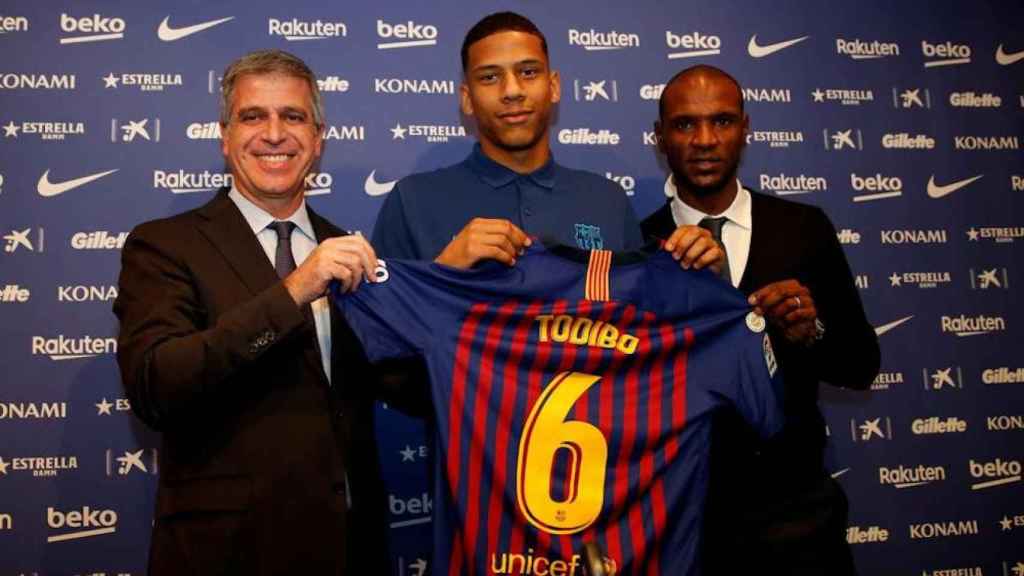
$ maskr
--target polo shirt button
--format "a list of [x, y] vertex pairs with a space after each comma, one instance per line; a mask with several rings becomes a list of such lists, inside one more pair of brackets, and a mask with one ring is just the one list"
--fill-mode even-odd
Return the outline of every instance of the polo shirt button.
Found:
[[523, 210], [525, 216], [532, 216], [533, 212], [532, 209], [528, 208], [527, 208]]

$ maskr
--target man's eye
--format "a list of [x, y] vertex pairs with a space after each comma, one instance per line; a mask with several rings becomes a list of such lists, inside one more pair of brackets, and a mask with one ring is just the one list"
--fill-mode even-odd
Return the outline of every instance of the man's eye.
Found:
[[497, 74], [493, 73], [487, 73], [479, 76], [478, 77], [479, 82], [488, 83], [494, 82], [497, 78]]
[[259, 120], [261, 116], [257, 113], [253, 112], [244, 112], [239, 115], [239, 121], [246, 123], [251, 123]]
[[675, 128], [681, 130], [686, 130], [690, 129], [694, 126], [694, 122], [691, 120], [676, 120], [675, 123]]
[[297, 123], [301, 123], [305, 121], [305, 115], [298, 113], [290, 113], [285, 116], [286, 120], [290, 122]]
[[534, 77], [540, 74], [539, 69], [535, 68], [526, 68], [521, 71], [522, 75], [526, 77]]
[[734, 123], [732, 118], [726, 118], [728, 117], [724, 118], [719, 118], [715, 121], [717, 126], [725, 127], [730, 125]]

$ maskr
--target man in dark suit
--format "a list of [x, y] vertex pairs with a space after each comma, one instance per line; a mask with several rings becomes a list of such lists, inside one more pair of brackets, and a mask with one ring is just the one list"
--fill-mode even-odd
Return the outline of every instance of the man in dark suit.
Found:
[[675, 197], [641, 223], [646, 237], [665, 237], [682, 224], [697, 224], [709, 228], [727, 252], [722, 278], [740, 289], [768, 320], [786, 385], [784, 431], [762, 446], [732, 413], [717, 417], [712, 434], [711, 465], [703, 555], [706, 575], [732, 575], [754, 570], [764, 574], [855, 575], [855, 568], [845, 537], [847, 502], [842, 490], [824, 470], [825, 424], [817, 404], [819, 382], [860, 389], [869, 387], [879, 368], [879, 349], [876, 335], [867, 321], [851, 273], [831, 222], [820, 209], [743, 189], [736, 176], [749, 124], [738, 83], [729, 74], [709, 66], [696, 66], [678, 73], [666, 86], [659, 102], [659, 121], [654, 124], [659, 148], [671, 168]]
[[366, 361], [351, 332], [324, 295], [330, 282], [337, 280], [345, 291], [353, 290], [377, 262], [371, 246], [360, 236], [347, 234], [314, 213], [304, 202], [304, 179], [322, 152], [323, 112], [314, 74], [299, 58], [277, 50], [250, 53], [228, 66], [222, 80], [222, 150], [233, 177], [233, 186], [200, 208], [135, 227], [123, 250], [119, 294], [113, 308], [120, 321], [118, 360], [124, 385], [135, 413], [149, 426], [163, 433], [156, 510], [149, 561], [149, 574], [352, 574], [354, 547], [360, 564], [384, 572], [384, 505], [373, 457]]

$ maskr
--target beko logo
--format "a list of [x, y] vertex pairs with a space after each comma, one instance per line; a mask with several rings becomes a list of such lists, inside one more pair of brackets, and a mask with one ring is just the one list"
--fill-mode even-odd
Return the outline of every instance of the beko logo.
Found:
[[70, 240], [70, 245], [73, 249], [80, 250], [119, 250], [123, 247], [129, 232], [112, 233], [104, 230], [90, 232], [80, 232], [73, 234]]
[[912, 135], [905, 132], [899, 133], [888, 133], [882, 136], [881, 143], [884, 149], [930, 150], [935, 148], [935, 139], [927, 135], [923, 134]]
[[815, 103], [834, 102], [840, 102], [843, 106], [860, 105], [861, 103], [874, 101], [874, 96], [873, 91], [869, 90], [841, 89], [824, 89], [816, 88], [811, 94]]
[[28, 301], [31, 295], [31, 291], [16, 284], [8, 284], [1, 288], [0, 289], [0, 303], [23, 303]]
[[879, 484], [884, 485], [890, 485], [896, 488], [904, 488], [915, 487], [946, 479], [946, 469], [941, 466], [929, 466], [919, 465], [915, 467], [906, 467], [901, 465], [895, 468], [879, 467]]
[[762, 88], [743, 88], [743, 97], [745, 102], [772, 103], [790, 103], [792, 100], [790, 89]]
[[1018, 415], [1009, 416], [1007, 415], [995, 416], [987, 417], [986, 421], [988, 431], [994, 431], [1024, 430], [1024, 416]]
[[144, 92], [157, 91], [163, 91], [168, 87], [183, 86], [183, 78], [181, 74], [141, 73], [123, 73], [119, 75], [111, 72], [106, 76], [102, 78], [105, 89], [124, 87], [138, 87], [139, 90]]
[[582, 31], [572, 28], [568, 30], [568, 42], [570, 46], [579, 46], [588, 51], [603, 50], [614, 50], [627, 48], [640, 47], [640, 35], [633, 33], [620, 33], [616, 31], [604, 32], [598, 32], [593, 29]]
[[44, 141], [64, 141], [70, 136], [80, 136], [85, 134], [84, 122], [32, 122], [28, 121], [19, 123], [10, 120], [7, 124], [2, 126], [4, 131], [4, 137], [7, 138], [33, 135]]
[[29, 22], [27, 18], [22, 16], [0, 16], [0, 34], [12, 32], [19, 32], [28, 31], [29, 27]]
[[117, 298], [118, 294], [117, 286], [113, 285], [100, 286], [94, 285], [66, 285], [57, 287], [57, 298], [58, 302], [108, 302]]
[[620, 176], [614, 175], [610, 172], [606, 172], [604, 177], [620, 185], [623, 189], [627, 196], [633, 196], [635, 193], [636, 182], [634, 177], [627, 175], [622, 175]]
[[331, 189], [333, 184], [333, 176], [329, 173], [323, 172], [319, 173], [315, 172], [311, 172], [304, 178], [305, 189], [304, 196], [314, 196], [327, 194], [331, 193]]
[[55, 361], [78, 359], [106, 354], [114, 354], [117, 350], [117, 338], [85, 336], [78, 338], [68, 338], [61, 334], [54, 338], [48, 338], [40, 336], [32, 336], [31, 349], [32, 355], [44, 355]]
[[956, 150], [1016, 150], [1020, 149], [1019, 140], [1017, 136], [986, 137], [984, 136], [957, 136], [953, 138]]
[[747, 144], [758, 143], [767, 143], [770, 148], [788, 148], [792, 144], [804, 143], [804, 137], [802, 131], [752, 131], [747, 134], [746, 139]]
[[944, 434], [955, 433], [964, 433], [967, 429], [967, 421], [956, 417], [938, 418], [940, 417], [929, 417], [916, 419], [912, 421], [912, 433], [916, 435]]
[[272, 36], [280, 36], [290, 41], [320, 40], [347, 36], [347, 28], [344, 22], [326, 22], [318, 20], [311, 22], [305, 22], [294, 18], [288, 21], [283, 21], [272, 18], [268, 19], [268, 34]]
[[602, 129], [598, 131], [593, 131], [589, 128], [579, 128], [575, 129], [563, 129], [558, 132], [558, 142], [562, 144], [581, 145], [618, 145], [620, 142], [620, 135], [607, 129]]
[[930, 539], [938, 537], [975, 535], [979, 535], [978, 524], [976, 520], [962, 521], [936, 522], [916, 524], [909, 525], [910, 539]]
[[851, 172], [851, 185], [854, 190], [858, 192], [870, 192], [867, 194], [860, 194], [853, 197], [853, 202], [862, 202], [888, 198], [898, 197], [902, 195], [903, 185], [900, 178], [892, 176], [885, 176], [881, 174], [862, 177]]
[[952, 92], [949, 97], [949, 102], [951, 106], [958, 107], [981, 108], [999, 108], [1002, 104], [1002, 99], [997, 95], [990, 93], [986, 93], [978, 94], [974, 92]]
[[871, 384], [871, 390], [886, 390], [893, 386], [904, 383], [904, 376], [902, 372], [879, 372]]
[[849, 56], [853, 60], [876, 59], [900, 55], [900, 50], [898, 44], [891, 42], [885, 42], [875, 41], [867, 42], [859, 39], [847, 40], [840, 38], [836, 38], [836, 52], [841, 55]]
[[[424, 523], [429, 521], [433, 506], [433, 502], [429, 494], [423, 492], [422, 496], [409, 498], [408, 500], [397, 498], [392, 494], [388, 494], [389, 504], [389, 509], [392, 516], [403, 516], [407, 514], [414, 516], [412, 519], [393, 522], [390, 527], [397, 527], [410, 525]], [[384, 260], [379, 262], [383, 264]], [[384, 274], [386, 275], [386, 266]]]
[[668, 54], [668, 60], [720, 54], [722, 42], [719, 36], [702, 34], [696, 31], [689, 34], [678, 35], [670, 31], [666, 31], [666, 44], [669, 49], [679, 50]]
[[926, 41], [922, 41], [921, 45], [922, 53], [926, 60], [923, 67], [928, 68], [942, 66], [966, 64], [971, 62], [971, 50], [969, 46], [965, 44], [955, 44], [948, 41], [941, 44], [932, 44]]
[[856, 544], [886, 542], [889, 538], [889, 530], [876, 526], [871, 526], [864, 528], [857, 526], [849, 526], [846, 531], [846, 539], [849, 544]]
[[962, 314], [957, 317], [952, 317], [943, 315], [940, 320], [941, 331], [945, 333], [951, 333], [962, 337], [979, 335], [1006, 330], [1006, 323], [1004, 318], [1000, 316], [991, 316], [979, 315], [971, 317]]
[[34, 420], [43, 419], [67, 419], [67, 402], [0, 402], [0, 420], [23, 420], [30, 419]]
[[1009, 367], [1000, 367], [996, 368], [991, 368], [987, 369], [982, 372], [982, 382], [985, 384], [1003, 384], [1024, 383], [1024, 368], [1019, 368], [1013, 369]]
[[214, 190], [232, 185], [232, 178], [230, 174], [209, 171], [205, 170], [201, 172], [187, 172], [180, 170], [173, 172], [158, 170], [154, 170], [153, 177], [153, 187], [157, 189], [167, 189], [176, 194], [203, 192]]
[[972, 490], [979, 490], [1021, 481], [1022, 467], [1020, 461], [1010, 460], [1004, 460], [998, 458], [990, 462], [975, 462], [972, 458], [969, 462], [969, 472], [972, 477], [983, 481], [972, 484]]
[[438, 29], [432, 25], [417, 24], [411, 20], [401, 24], [390, 24], [378, 19], [376, 25], [377, 36], [381, 39], [397, 39], [394, 41], [377, 43], [377, 49], [394, 49], [437, 45]]
[[776, 176], [764, 174], [760, 175], [759, 182], [761, 189], [771, 191], [780, 196], [803, 194], [819, 191], [824, 191], [828, 189], [828, 185], [825, 177], [812, 177], [802, 174], [795, 176], [791, 176], [781, 173]]
[[51, 507], [47, 507], [47, 525], [53, 530], [72, 529], [73, 531], [48, 536], [47, 542], [51, 543], [97, 536], [107, 534], [115, 533], [119, 515], [114, 510], [106, 509], [91, 509], [88, 505], [79, 510], [61, 512]]
[[880, 240], [882, 244], [891, 244], [895, 245], [910, 244], [943, 244], [947, 242], [947, 232], [943, 229], [919, 230], [909, 229], [884, 230], [880, 231]]
[[63, 32], [71, 35], [59, 39], [60, 44], [68, 44], [123, 39], [126, 27], [126, 20], [115, 17], [105, 17], [99, 14], [94, 14], [88, 17], [74, 18], [62, 12], [60, 16], [60, 27]]
[[376, 93], [397, 94], [455, 94], [455, 83], [451, 80], [425, 80], [390, 78], [374, 78], [374, 90]]
[[76, 75], [72, 74], [28, 74], [0, 73], [0, 89], [30, 89], [53, 90], [74, 90], [76, 87]]

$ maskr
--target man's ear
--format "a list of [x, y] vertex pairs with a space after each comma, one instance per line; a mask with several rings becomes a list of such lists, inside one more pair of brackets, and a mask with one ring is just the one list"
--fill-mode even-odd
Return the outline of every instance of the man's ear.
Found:
[[463, 114], [467, 116], [473, 116], [473, 107], [469, 91], [469, 87], [464, 81], [460, 86], [460, 107]]
[[560, 76], [559, 71], [551, 71], [549, 75], [551, 98], [551, 103], [558, 103], [561, 99]]

